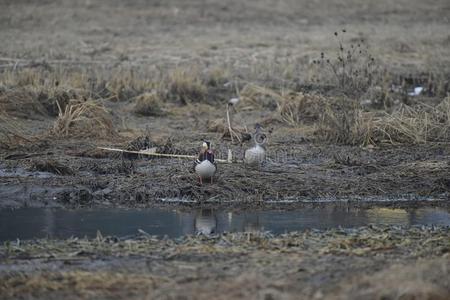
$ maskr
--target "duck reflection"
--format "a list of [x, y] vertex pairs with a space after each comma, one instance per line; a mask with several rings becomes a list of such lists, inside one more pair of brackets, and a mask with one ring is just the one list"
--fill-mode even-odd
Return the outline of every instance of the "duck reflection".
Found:
[[198, 234], [210, 235], [216, 233], [217, 231], [218, 220], [215, 212], [211, 209], [203, 209], [199, 211], [196, 214], [194, 222], [195, 233]]
[[236, 215], [231, 212], [226, 213], [222, 212], [218, 212], [212, 209], [203, 209], [196, 212], [194, 220], [194, 230], [195, 234], [201, 234], [208, 235], [225, 232], [256, 232], [262, 230], [262, 225], [258, 214], [240, 214]]
[[255, 215], [253, 216], [245, 216], [243, 221], [242, 226], [243, 228], [240, 230], [238, 231], [251, 232], [258, 232], [262, 230], [263, 228], [260, 221], [259, 215]]

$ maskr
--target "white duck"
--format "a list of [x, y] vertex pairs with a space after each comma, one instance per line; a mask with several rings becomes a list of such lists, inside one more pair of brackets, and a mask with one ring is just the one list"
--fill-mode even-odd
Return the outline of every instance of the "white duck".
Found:
[[262, 132], [262, 128], [260, 124], [256, 124], [255, 127], [255, 132], [253, 136], [254, 141], [255, 145], [253, 147], [246, 150], [244, 156], [244, 163], [248, 165], [255, 166], [260, 166], [265, 160], [266, 154], [266, 150], [264, 144], [265, 144], [267, 139], [266, 135]]
[[211, 149], [209, 141], [203, 141], [202, 148], [197, 158], [194, 162], [194, 169], [199, 179], [199, 183], [202, 184], [204, 179], [210, 179], [210, 182], [213, 183], [213, 178], [217, 170], [217, 166], [214, 160], [214, 154]]

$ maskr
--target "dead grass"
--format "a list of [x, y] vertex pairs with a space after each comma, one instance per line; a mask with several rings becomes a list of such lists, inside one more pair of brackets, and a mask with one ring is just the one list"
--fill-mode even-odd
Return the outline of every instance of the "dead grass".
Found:
[[[125, 101], [137, 96], [147, 91], [150, 91], [156, 87], [155, 83], [151, 80], [149, 76], [143, 76], [143, 74], [138, 74], [132, 70], [119, 70], [117, 73], [113, 74], [109, 80], [102, 79], [97, 82], [97, 88], [98, 93], [97, 97], [104, 98], [115, 101]], [[102, 78], [102, 76], [97, 76], [97, 78]]]
[[423, 104], [412, 106], [401, 104], [394, 112], [390, 113], [384, 112], [380, 113], [363, 111], [357, 102], [348, 101], [347, 109], [344, 104], [336, 106], [328, 104], [324, 107], [324, 111], [322, 119], [320, 123], [318, 134], [326, 140], [337, 143], [358, 144], [364, 145], [384, 143], [397, 144], [417, 144], [433, 142], [450, 142], [450, 97], [448, 97], [436, 106], [432, 106]]
[[208, 86], [215, 87], [223, 87], [224, 84], [229, 83], [232, 76], [230, 70], [225, 67], [221, 67], [217, 66], [218, 67], [213, 67], [206, 71], [205, 78], [206, 76], [205, 81]]
[[136, 114], [144, 116], [161, 116], [166, 114], [162, 107], [163, 103], [158, 94], [156, 93], [144, 93], [136, 98], [136, 102], [133, 110]]
[[181, 69], [177, 68], [169, 73], [169, 74], [162, 84], [162, 94], [168, 99], [174, 101], [181, 102], [182, 104], [186, 104], [194, 102], [200, 102], [206, 100], [207, 88], [205, 84], [204, 84], [198, 71], [194, 70]]
[[415, 143], [413, 144], [432, 142], [450, 142], [450, 97], [448, 97], [436, 106], [421, 104], [413, 107], [405, 105], [401, 105], [397, 110], [390, 114], [386, 114], [375, 121], [375, 133], [379, 134], [381, 139], [386, 140], [392, 143]]
[[373, 132], [372, 114], [364, 112], [357, 101], [344, 97], [332, 98], [324, 102], [322, 107], [320, 108], [321, 114], [315, 134], [320, 140], [324, 140], [332, 143], [358, 145], [363, 145], [372, 144], [376, 142]]
[[275, 117], [283, 123], [289, 126], [302, 128], [313, 127], [314, 135], [317, 139], [333, 143], [357, 145], [363, 145], [383, 143], [400, 144], [414, 144], [432, 142], [450, 142], [450, 97], [445, 98], [437, 105], [418, 104], [411, 106], [402, 104], [392, 112], [365, 111], [356, 99], [345, 97], [325, 97], [321, 95], [302, 93], [285, 90], [280, 92], [267, 88], [255, 85], [247, 85], [242, 92], [243, 101], [255, 109], [266, 105], [268, 99], [276, 103]]
[[51, 132], [57, 136], [68, 137], [66, 136], [89, 137], [97, 136], [98, 137], [116, 135], [111, 117], [107, 110], [101, 105], [91, 100], [85, 102], [71, 101], [64, 110], [60, 109], [58, 117], [55, 121]]
[[[146, 295], [164, 295], [174, 299], [181, 295], [191, 299], [225, 299], [234, 298], [245, 299], [276, 298], [311, 299], [315, 293], [325, 299], [446, 299], [450, 291], [448, 253], [450, 246], [448, 238], [449, 228], [436, 226], [369, 226], [356, 229], [309, 230], [275, 235], [265, 232], [250, 232], [230, 233], [207, 236], [200, 235], [171, 239], [152, 236], [142, 231], [133, 238], [119, 239], [115, 237], [105, 237], [98, 233], [96, 238], [72, 238], [65, 240], [44, 239], [6, 242], [0, 246], [0, 257], [6, 258], [5, 270], [0, 279], [0, 294], [6, 298], [57, 298], [62, 296], [123, 299], [135, 294], [140, 300]], [[17, 270], [17, 265], [23, 264], [24, 259], [40, 262], [38, 267]], [[89, 272], [75, 269], [90, 268], [100, 261], [98, 270]], [[324, 284], [317, 286], [315, 278], [324, 278]], [[54, 267], [61, 267], [62, 271], [54, 271]], [[116, 272], [110, 272], [111, 266]]]
[[49, 159], [39, 159], [37, 160], [32, 160], [31, 163], [30, 170], [36, 171], [47, 172], [48, 172], [59, 175], [73, 175], [74, 173], [70, 167], [66, 166], [59, 162], [55, 160]]
[[450, 281], [449, 274], [450, 262], [446, 259], [441, 259], [425, 262], [421, 262], [408, 266], [397, 265], [377, 273], [371, 276], [366, 276], [362, 278], [355, 278], [351, 285], [346, 286], [343, 293], [337, 299], [427, 299], [440, 300], [449, 299], [450, 295]]
[[34, 139], [23, 132], [20, 125], [16, 122], [9, 116], [4, 113], [0, 113], [0, 148], [7, 149], [12, 149], [25, 144], [32, 142]]
[[47, 111], [43, 104], [38, 101], [39, 95], [36, 91], [28, 88], [21, 88], [17, 89], [10, 89], [3, 91], [0, 95], [0, 108], [2, 112], [6, 113], [11, 116], [15, 117], [24, 118], [38, 118], [47, 115]]
[[50, 293], [58, 293], [81, 297], [87, 297], [91, 298], [112, 296], [117, 297], [121, 295], [125, 297], [132, 295], [142, 295], [152, 291], [155, 284], [163, 282], [163, 279], [158, 278], [148, 275], [128, 274], [105, 272], [69, 271], [71, 272], [61, 272], [38, 274], [29, 276], [25, 275], [3, 279], [0, 285], [0, 294], [7, 298], [17, 297], [23, 295], [34, 295], [39, 297], [43, 297]]

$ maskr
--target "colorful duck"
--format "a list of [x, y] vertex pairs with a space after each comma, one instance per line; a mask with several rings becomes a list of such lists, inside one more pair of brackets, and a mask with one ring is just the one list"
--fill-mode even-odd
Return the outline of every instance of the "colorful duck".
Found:
[[199, 178], [199, 183], [202, 184], [204, 179], [210, 179], [210, 182], [213, 183], [213, 177], [217, 170], [217, 166], [214, 160], [214, 154], [211, 149], [211, 145], [209, 141], [203, 141], [202, 148], [197, 158], [194, 162], [194, 169]]

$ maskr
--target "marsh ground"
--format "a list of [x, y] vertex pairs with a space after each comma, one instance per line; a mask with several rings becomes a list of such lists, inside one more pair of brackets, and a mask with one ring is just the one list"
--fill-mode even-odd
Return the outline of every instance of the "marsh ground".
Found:
[[126, 298], [133, 299], [297, 299], [447, 299], [450, 291], [448, 228], [408, 228], [371, 227], [351, 230], [310, 231], [273, 236], [262, 233], [227, 234], [211, 237], [187, 237], [175, 240], [163, 240], [144, 235], [126, 239], [99, 236], [92, 240], [82, 239], [29, 241], [19, 244], [12, 242], [0, 248], [0, 273], [3, 277], [0, 286], [0, 293], [4, 298], [51, 299], [67, 298], [116, 299]]
[[[273, 207], [289, 209], [301, 206], [295, 203], [287, 205], [276, 201], [348, 199], [355, 205], [362, 205], [360, 200], [410, 199], [401, 206], [424, 205], [429, 199], [438, 199], [447, 207], [450, 188], [450, 100], [448, 96], [450, 72], [450, 4], [445, 0], [422, 1], [358, 1], [354, 0], [310, 1], [283, 0], [279, 1], [98, 1], [1, 1], [0, 6], [0, 188], [0, 207], [59, 206], [71, 208], [97, 206], [145, 207], [168, 204], [159, 200], [190, 199], [189, 206], [214, 207], [231, 206], [235, 209]], [[129, 291], [149, 286], [159, 290], [159, 280], [173, 272], [181, 282], [166, 282], [176, 297], [184, 286], [195, 287], [202, 296], [223, 289], [223, 296], [248, 297], [232, 294], [243, 281], [256, 290], [262, 286], [270, 292], [254, 296], [282, 298], [292, 296], [292, 288], [305, 287], [305, 297], [329, 297], [336, 286], [342, 295], [357, 294], [368, 287], [372, 298], [380, 298], [383, 286], [371, 286], [385, 274], [393, 274], [390, 265], [402, 274], [419, 274], [404, 285], [398, 285], [420, 298], [445, 298], [448, 294], [448, 253], [423, 252], [424, 263], [411, 253], [421, 247], [405, 243], [404, 251], [388, 250], [389, 255], [337, 256], [316, 257], [312, 252], [301, 258], [324, 269], [314, 276], [294, 275], [288, 284], [282, 280], [296, 254], [282, 255], [261, 250], [222, 257], [185, 254], [185, 265], [192, 277], [177, 268], [183, 268], [162, 250], [146, 261], [151, 274], [128, 277]], [[241, 100], [232, 116], [234, 129], [250, 133], [255, 123], [262, 123], [268, 135], [268, 163], [258, 170], [246, 168], [238, 164], [221, 164], [215, 184], [199, 186], [191, 171], [191, 161], [124, 156], [99, 150], [97, 146], [111, 146], [134, 150], [154, 147], [159, 152], [195, 155], [202, 139], [211, 140], [219, 156], [225, 156], [229, 148], [238, 159], [252, 142], [232, 143], [227, 135], [225, 108], [228, 100], [239, 93]], [[85, 260], [61, 260], [68, 272], [63, 275], [51, 272], [60, 263], [44, 262], [30, 273], [21, 267], [24, 261], [8, 252], [3, 247], [1, 272], [10, 279], [0, 289], [19, 297], [26, 297], [29, 291], [13, 289], [32, 277], [39, 286], [42, 274], [51, 285], [35, 297], [60, 296], [74, 282], [84, 287], [86, 282], [112, 282], [105, 290], [125, 280], [120, 273], [111, 279], [108, 271], [116, 266], [126, 273], [129, 265], [141, 265], [143, 259], [125, 255], [120, 260], [88, 255], [88, 263], [100, 264], [103, 273], [90, 274]], [[245, 274], [238, 281], [227, 277], [265, 265], [269, 266]], [[237, 265], [222, 278], [215, 268]], [[210, 285], [203, 283], [203, 272], [216, 274]], [[349, 76], [343, 74], [338, 56], [343, 54]], [[393, 286], [387, 297], [397, 298], [404, 294]], [[429, 244], [428, 233], [421, 232], [418, 241]], [[416, 86], [425, 88], [420, 95], [410, 96]], [[448, 240], [448, 231], [444, 230], [436, 241]], [[193, 239], [203, 247], [215, 241]], [[334, 73], [327, 60], [338, 66], [338, 76]], [[97, 288], [88, 285], [87, 298]], [[426, 280], [417, 290], [414, 281]], [[315, 287], [324, 283], [330, 289], [324, 290]], [[368, 271], [367, 281], [357, 277]], [[359, 290], [353, 291], [349, 286], [356, 282]], [[365, 65], [373, 56], [375, 65]], [[354, 261], [356, 269], [346, 267]], [[354, 56], [347, 60], [348, 49]]]
[[[449, 66], [448, 2], [444, 1], [425, 3], [421, 1], [380, 2], [354, 1], [311, 2], [305, 1], [226, 1], [111, 2], [93, 1], [46, 1], [38, 3], [6, 1], [1, 4], [1, 39], [8, 42], [0, 46], [2, 128], [2, 199], [1, 206], [96, 205], [152, 206], [156, 199], [178, 197], [204, 201], [216, 199], [254, 201], [305, 197], [309, 199], [360, 196], [446, 198], [449, 191], [449, 100], [443, 100], [448, 92]], [[95, 146], [112, 146], [134, 149], [156, 146], [160, 152], [195, 154], [202, 139], [210, 139], [219, 155], [225, 156], [229, 147], [238, 159], [251, 143], [233, 144], [226, 138], [225, 109], [227, 100], [236, 96], [238, 90], [242, 99], [233, 118], [233, 126], [251, 132], [255, 123], [262, 123], [270, 133], [268, 147], [270, 162], [261, 170], [244, 169], [241, 165], [221, 165], [216, 185], [199, 187], [190, 171], [192, 162], [168, 159], [131, 160], [97, 150]], [[367, 86], [342, 86], [328, 66], [312, 64], [322, 55], [334, 61], [339, 53], [339, 41], [348, 51], [362, 43], [376, 59], [376, 71], [355, 65], [360, 71], [373, 71], [374, 82]], [[405, 112], [403, 106], [413, 107], [434, 106], [442, 100], [443, 104], [426, 116], [420, 110], [407, 112], [410, 118], [398, 120]], [[416, 98], [407, 96], [415, 86], [423, 86], [426, 90]], [[66, 115], [58, 121], [58, 104]], [[421, 123], [427, 116], [437, 122]], [[347, 103], [357, 103], [357, 110]], [[396, 113], [391, 119], [382, 117]]]

